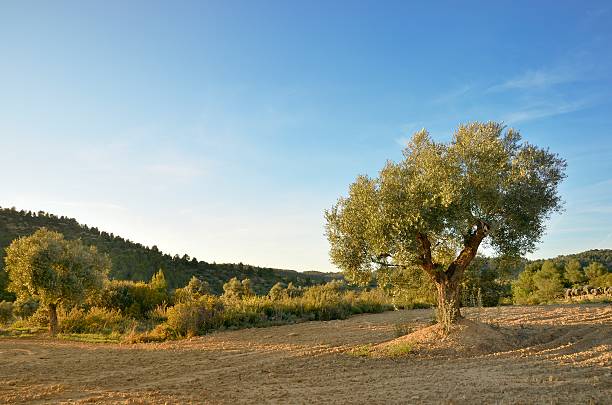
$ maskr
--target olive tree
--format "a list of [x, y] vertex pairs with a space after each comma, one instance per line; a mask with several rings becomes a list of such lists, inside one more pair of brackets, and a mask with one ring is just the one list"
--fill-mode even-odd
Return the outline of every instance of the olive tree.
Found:
[[82, 302], [88, 294], [93, 293], [100, 290], [111, 266], [108, 256], [98, 253], [95, 247], [85, 247], [80, 240], [65, 240], [62, 234], [42, 228], [31, 235], [14, 240], [6, 250], [5, 266], [9, 279], [9, 290], [15, 293], [18, 299], [37, 298], [49, 311], [49, 332], [54, 335], [57, 331], [57, 307], [60, 303], [69, 304], [74, 304]]
[[404, 150], [401, 162], [387, 162], [376, 178], [361, 175], [350, 185], [347, 197], [340, 198], [334, 206], [325, 212], [327, 237], [330, 243], [330, 259], [342, 270], [349, 281], [364, 285], [370, 281], [372, 273], [382, 275], [408, 269], [424, 271], [437, 288], [438, 315], [452, 322], [460, 316], [460, 284], [465, 271], [482, 244], [487, 244], [499, 254], [517, 256], [533, 250], [544, 230], [547, 217], [563, 208], [557, 187], [565, 176], [566, 162], [556, 154], [522, 141], [519, 132], [494, 122], [474, 122], [459, 126], [449, 143], [435, 142], [425, 129], [415, 133]]

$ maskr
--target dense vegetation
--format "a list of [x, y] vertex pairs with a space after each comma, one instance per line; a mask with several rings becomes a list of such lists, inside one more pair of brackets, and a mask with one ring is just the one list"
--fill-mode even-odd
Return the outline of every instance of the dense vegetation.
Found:
[[0, 208], [0, 299], [11, 300], [15, 298], [6, 292], [6, 274], [2, 271], [6, 247], [16, 238], [33, 234], [37, 230], [42, 227], [62, 233], [67, 240], [80, 238], [84, 245], [94, 245], [99, 252], [108, 254], [112, 261], [112, 269], [109, 275], [112, 279], [140, 281], [149, 280], [158, 270], [163, 269], [170, 288], [183, 287], [193, 275], [208, 283], [211, 292], [221, 294], [224, 283], [233, 277], [250, 279], [254, 290], [260, 294], [265, 294], [276, 282], [291, 283], [298, 286], [306, 286], [325, 283], [341, 276], [313, 271], [300, 273], [296, 271], [257, 267], [243, 264], [223, 264], [209, 263], [187, 256], [172, 256], [162, 253], [156, 246], [148, 247], [122, 238], [113, 234], [80, 224], [74, 219], [41, 212], [19, 211], [15, 209]]
[[[272, 287], [267, 295], [256, 295], [251, 288], [250, 279], [239, 280], [234, 278], [224, 284], [224, 293], [220, 296], [209, 294], [205, 284], [194, 276], [185, 287], [169, 292], [163, 273], [158, 271], [149, 282], [107, 280], [100, 292], [78, 302], [72, 301], [61, 302], [58, 306], [59, 332], [66, 335], [79, 334], [102, 336], [105, 340], [122, 340], [128, 342], [140, 342], [157, 341], [204, 334], [214, 330], [276, 325], [313, 320], [343, 319], [354, 314], [380, 312], [393, 308], [390, 297], [381, 290], [359, 291], [348, 289], [343, 281], [334, 281], [321, 285], [302, 287], [277, 283]], [[8, 332], [49, 327], [49, 308], [37, 298], [0, 303], [0, 325], [10, 326]]]
[[606, 295], [612, 285], [612, 263], [609, 261], [612, 251], [608, 250], [593, 250], [574, 255], [560, 256], [554, 259], [535, 261], [527, 264], [512, 285], [513, 301], [518, 304], [534, 304], [552, 302], [564, 296], [568, 297], [586, 295], [599, 294]]

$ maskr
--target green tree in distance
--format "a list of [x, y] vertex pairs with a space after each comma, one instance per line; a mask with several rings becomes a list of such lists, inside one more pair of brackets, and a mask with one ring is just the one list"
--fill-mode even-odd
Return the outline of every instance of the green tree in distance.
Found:
[[565, 174], [566, 161], [547, 150], [522, 142], [518, 132], [495, 122], [473, 122], [459, 127], [449, 143], [436, 143], [425, 130], [415, 133], [404, 151], [404, 159], [397, 163], [388, 161], [376, 178], [360, 175], [349, 189], [348, 197], [340, 198], [332, 208], [326, 211], [326, 232], [330, 245], [330, 258], [344, 273], [348, 280], [363, 285], [368, 283], [374, 271], [382, 273], [396, 269], [419, 269], [427, 274], [436, 287], [439, 316], [452, 322], [460, 316], [460, 285], [465, 270], [484, 241], [500, 254], [516, 256], [532, 251], [543, 232], [546, 219], [562, 205], [557, 189]]
[[573, 285], [579, 285], [586, 281], [586, 277], [580, 263], [577, 259], [570, 259], [565, 265], [565, 276], [569, 282]]
[[254, 293], [251, 288], [251, 283], [250, 279], [246, 278], [241, 281], [234, 277], [226, 283], [224, 283], [223, 288], [224, 292], [222, 296], [224, 298], [230, 300], [240, 299], [254, 295]]
[[601, 276], [605, 275], [607, 273], [607, 269], [601, 263], [597, 262], [591, 262], [584, 270], [584, 271], [587, 277], [591, 283], [596, 279]]
[[555, 263], [547, 259], [542, 265], [541, 270], [533, 274], [533, 283], [536, 289], [536, 294], [540, 301], [547, 302], [552, 300], [562, 294], [563, 290], [563, 281], [559, 270]]
[[41, 305], [45, 305], [49, 311], [49, 331], [53, 336], [57, 331], [57, 307], [60, 303], [73, 304], [82, 302], [89, 293], [100, 291], [111, 267], [110, 259], [105, 255], [99, 254], [95, 247], [85, 247], [80, 240], [65, 240], [62, 234], [42, 228], [32, 235], [14, 240], [6, 250], [5, 264], [9, 279], [9, 290], [15, 293], [18, 299], [26, 299], [31, 296], [40, 300]]

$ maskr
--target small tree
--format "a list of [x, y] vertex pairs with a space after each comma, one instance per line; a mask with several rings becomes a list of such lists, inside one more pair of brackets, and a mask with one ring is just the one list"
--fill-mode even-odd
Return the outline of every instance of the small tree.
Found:
[[516, 304], [533, 304], [538, 301], [534, 295], [536, 288], [533, 280], [534, 274], [540, 270], [541, 266], [537, 263], [529, 263], [519, 275], [517, 279], [512, 284], [512, 291], [513, 299]]
[[607, 271], [606, 267], [602, 264], [598, 262], [591, 262], [584, 270], [585, 274], [591, 284], [592, 283], [598, 278], [606, 274], [608, 272]]
[[80, 240], [65, 240], [62, 234], [42, 228], [30, 236], [17, 239], [6, 249], [6, 267], [9, 277], [9, 290], [15, 293], [18, 299], [26, 299], [30, 297], [37, 297], [41, 304], [47, 306], [49, 313], [49, 332], [54, 335], [57, 331], [57, 307], [59, 303], [72, 304], [82, 302], [88, 294], [93, 293], [101, 289], [111, 266], [108, 256], [98, 253], [95, 247], [85, 247]]
[[224, 292], [222, 296], [225, 299], [242, 299], [242, 298], [254, 295], [253, 291], [251, 289], [251, 283], [250, 279], [246, 278], [241, 282], [235, 277], [234, 277], [224, 284], [223, 287]]
[[604, 288], [612, 287], [612, 273], [602, 264], [598, 262], [592, 262], [585, 269], [585, 273], [588, 278], [589, 282], [592, 286]]
[[277, 282], [277, 283], [273, 285], [269, 291], [268, 296], [271, 300], [276, 301], [280, 300], [284, 298], [287, 298], [288, 296], [286, 289], [283, 283], [279, 282]]
[[201, 280], [193, 275], [189, 282], [186, 286], [182, 288], [176, 289], [174, 295], [174, 299], [176, 303], [192, 301], [198, 300], [202, 296], [210, 293], [209, 284], [205, 281]]
[[388, 162], [376, 178], [361, 176], [350, 186], [348, 197], [342, 198], [325, 214], [331, 259], [351, 282], [367, 285], [373, 272], [383, 269], [418, 269], [426, 273], [436, 287], [438, 306], [439, 316], [452, 322], [460, 315], [460, 287], [464, 272], [484, 241], [500, 254], [517, 256], [533, 250], [543, 232], [546, 220], [552, 212], [561, 210], [561, 201], [556, 189], [564, 177], [565, 161], [549, 151], [521, 142], [519, 133], [500, 124], [476, 122], [459, 126], [450, 143], [435, 143], [425, 130], [415, 133], [404, 152], [404, 158], [400, 163]]
[[541, 270], [537, 272], [533, 275], [533, 283], [536, 289], [537, 298], [541, 301], [547, 302], [552, 300], [562, 294], [563, 290], [563, 283], [560, 271], [557, 267], [554, 262], [548, 260], [543, 263]]
[[288, 297], [291, 298], [300, 297], [298, 296], [302, 295], [303, 291], [301, 287], [299, 288], [294, 285], [293, 282], [289, 282], [285, 291]]
[[586, 281], [586, 277], [579, 261], [575, 259], [570, 259], [565, 265], [565, 276], [568, 281], [574, 285], [580, 285]]

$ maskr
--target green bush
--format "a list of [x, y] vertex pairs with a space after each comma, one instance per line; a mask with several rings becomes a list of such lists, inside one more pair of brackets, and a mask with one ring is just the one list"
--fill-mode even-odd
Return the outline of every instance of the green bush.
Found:
[[174, 303], [179, 303], [191, 301], [199, 299], [202, 295], [210, 294], [210, 290], [209, 285], [206, 281], [203, 281], [194, 276], [193, 276], [185, 287], [176, 289], [174, 292]]
[[147, 314], [158, 306], [169, 302], [169, 295], [165, 285], [165, 281], [161, 282], [155, 279], [161, 273], [157, 273], [151, 283], [127, 281], [125, 280], [113, 280], [107, 283], [99, 295], [92, 300], [92, 305], [114, 310], [119, 310], [125, 315], [139, 319], [146, 318]]
[[280, 300], [284, 298], [288, 298], [288, 295], [284, 283], [278, 282], [272, 286], [268, 294], [268, 296], [271, 300], [276, 301]]
[[13, 312], [15, 316], [21, 319], [26, 319], [32, 316], [36, 312], [39, 307], [39, 302], [32, 298], [28, 298], [30, 299], [19, 300], [14, 303], [13, 308]]
[[534, 295], [536, 288], [533, 279], [534, 274], [540, 269], [540, 266], [536, 264], [530, 264], [525, 267], [524, 271], [520, 273], [517, 279], [512, 284], [512, 294], [514, 303], [522, 305], [529, 304], [536, 304], [539, 302], [538, 298]]
[[226, 301], [237, 300], [254, 295], [251, 286], [251, 282], [249, 278], [246, 278], [241, 281], [234, 277], [222, 286], [224, 291], [222, 298]]
[[29, 318], [24, 319], [24, 324], [34, 327], [48, 327], [49, 323], [49, 311], [47, 307], [43, 306], [39, 306], [33, 314]]
[[8, 324], [9, 323], [14, 319], [13, 310], [13, 302], [1, 301], [0, 304], [0, 325]]
[[89, 333], [110, 334], [114, 332], [119, 333], [124, 333], [136, 327], [136, 321], [132, 319], [123, 316], [119, 310], [110, 310], [105, 308], [93, 307], [86, 311], [78, 308], [74, 308], [66, 314], [60, 315], [60, 331], [64, 333]]
[[197, 300], [179, 303], [167, 310], [167, 319], [166, 323], [169, 330], [178, 337], [204, 334], [210, 330], [218, 328], [221, 320], [219, 317], [223, 309], [223, 305], [217, 296], [206, 295], [201, 297]]

